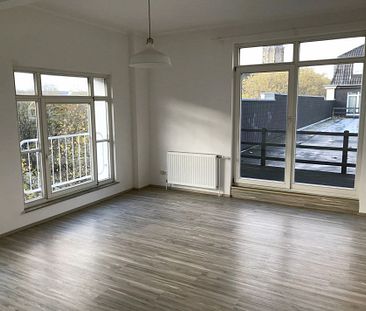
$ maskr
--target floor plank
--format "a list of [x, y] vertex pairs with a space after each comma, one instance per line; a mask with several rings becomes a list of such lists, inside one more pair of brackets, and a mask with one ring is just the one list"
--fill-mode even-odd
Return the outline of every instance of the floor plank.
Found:
[[203, 310], [366, 310], [366, 218], [360, 216], [308, 210], [205, 195], [151, 188], [141, 191], [134, 191], [95, 206], [0, 239], [0, 310]]

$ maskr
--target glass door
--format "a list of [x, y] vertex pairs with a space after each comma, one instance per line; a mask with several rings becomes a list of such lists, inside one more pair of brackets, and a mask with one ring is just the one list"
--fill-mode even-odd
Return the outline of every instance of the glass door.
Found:
[[48, 173], [50, 181], [50, 194], [55, 194], [62, 192], [69, 191], [74, 188], [89, 184], [94, 181], [94, 165], [93, 156], [94, 152], [92, 142], [91, 107], [90, 103], [71, 103], [47, 102], [45, 106], [45, 110], [47, 122], [47, 126], [46, 130], [47, 134], [48, 156]]
[[288, 109], [289, 70], [283, 67], [278, 70], [269, 70], [265, 68], [257, 68], [257, 70], [247, 70], [240, 72], [240, 98], [239, 102], [240, 108], [239, 161], [239, 179], [246, 179], [257, 180], [257, 182], [266, 181], [284, 183], [286, 178], [286, 165], [287, 159], [286, 155], [287, 147]]
[[[338, 86], [332, 95], [327, 94], [327, 89], [338, 72], [352, 72], [351, 68], [357, 65], [362, 67], [362, 64], [343, 63], [341, 64], [299, 67], [297, 106], [297, 120], [295, 166], [294, 182], [298, 184], [328, 186], [333, 187], [353, 189], [355, 185], [356, 168], [359, 132], [359, 122], [360, 108], [359, 103], [361, 84]], [[362, 74], [357, 78], [362, 82]]]
[[284, 188], [305, 193], [347, 197], [354, 198], [357, 192], [357, 175], [361, 159], [359, 143], [364, 135], [359, 125], [363, 114], [362, 105], [362, 94], [365, 48], [365, 36], [317, 41], [301, 42], [271, 46], [247, 47], [239, 48], [236, 71], [236, 102], [234, 111], [236, 123], [236, 184], [241, 184]]

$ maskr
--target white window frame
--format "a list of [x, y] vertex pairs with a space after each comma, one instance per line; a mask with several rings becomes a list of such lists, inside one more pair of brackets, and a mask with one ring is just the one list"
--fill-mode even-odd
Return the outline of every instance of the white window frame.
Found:
[[[284, 191], [320, 195], [327, 195], [336, 197], [351, 198], [355, 199], [359, 197], [359, 189], [363, 143], [364, 134], [365, 114], [364, 104], [366, 97], [366, 67], [365, 65], [366, 55], [362, 57], [338, 58], [320, 60], [302, 61], [299, 60], [300, 50], [300, 43], [325, 40], [365, 36], [364, 32], [330, 36], [313, 36], [294, 39], [261, 41], [245, 44], [234, 44], [234, 90], [232, 114], [233, 130], [232, 172], [234, 184], [240, 186], [267, 189], [280, 189]], [[356, 165], [355, 183], [354, 188], [346, 188], [313, 184], [295, 183], [295, 161], [297, 98], [298, 72], [300, 67], [305, 67], [325, 65], [348, 64], [351, 63], [364, 63], [363, 73], [362, 90], [360, 106], [360, 113], [358, 147]], [[283, 182], [245, 178], [240, 177], [240, 136], [241, 132], [240, 123], [240, 100], [241, 102], [240, 93], [241, 88], [240, 81], [241, 74], [247, 72], [259, 72], [289, 70], [288, 102], [288, 106], [286, 132], [286, 150], [285, 181]], [[285, 44], [294, 43], [293, 62], [290, 62], [252, 65], [239, 65], [239, 58], [240, 48]]]
[[[111, 83], [111, 79], [109, 75], [105, 75], [89, 73], [81, 73], [60, 71], [56, 70], [40, 69], [21, 67], [14, 67], [13, 72], [33, 73], [36, 93], [36, 95], [17, 95], [15, 91], [15, 104], [19, 101], [35, 101], [38, 114], [38, 127], [40, 146], [37, 151], [41, 152], [41, 175], [42, 191], [43, 197], [40, 199], [36, 199], [25, 203], [25, 210], [36, 207], [60, 198], [66, 197], [77, 194], [84, 190], [96, 189], [101, 186], [115, 182], [114, 140], [113, 111], [113, 105]], [[46, 105], [53, 103], [70, 104], [86, 104], [90, 105], [90, 130], [92, 140], [91, 145], [92, 181], [58, 191], [52, 192], [51, 174], [49, 168], [48, 134], [46, 112]], [[103, 101], [107, 103], [108, 111], [108, 139], [102, 140], [109, 143], [110, 178], [102, 181], [98, 181], [97, 143], [95, 123], [95, 101]], [[89, 96], [42, 96], [41, 75], [46, 74], [53, 75], [70, 77], [70, 76], [87, 78], [88, 82]], [[94, 87], [93, 78], [103, 78], [106, 84], [106, 96], [94, 96]], [[15, 85], [15, 78], [14, 81], [14, 90], [16, 90]]]

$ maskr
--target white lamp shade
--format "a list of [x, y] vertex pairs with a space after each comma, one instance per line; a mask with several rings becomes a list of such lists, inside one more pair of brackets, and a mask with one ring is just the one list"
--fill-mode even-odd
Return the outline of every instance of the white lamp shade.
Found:
[[167, 66], [171, 66], [171, 62], [170, 57], [159, 51], [154, 48], [152, 44], [147, 44], [147, 47], [143, 50], [142, 51], [135, 54], [130, 58], [130, 62], [129, 66], [131, 67], [140, 68], [153, 68]]

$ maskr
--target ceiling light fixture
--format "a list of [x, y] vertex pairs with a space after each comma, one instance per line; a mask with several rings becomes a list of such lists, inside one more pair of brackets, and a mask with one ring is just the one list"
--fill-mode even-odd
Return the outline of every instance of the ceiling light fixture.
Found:
[[151, 5], [150, 0], [148, 0], [148, 36], [145, 49], [135, 54], [130, 58], [130, 62], [129, 66], [139, 68], [155, 68], [165, 66], [171, 66], [171, 62], [170, 57], [159, 51], [154, 48], [154, 41], [151, 35]]

